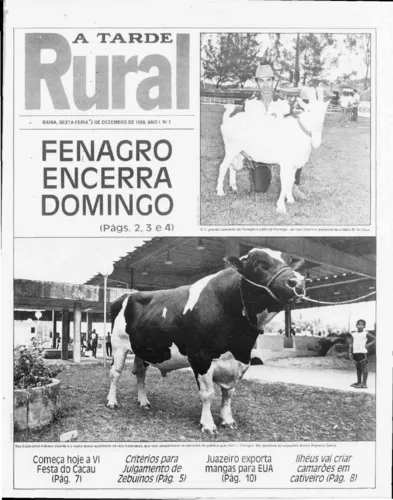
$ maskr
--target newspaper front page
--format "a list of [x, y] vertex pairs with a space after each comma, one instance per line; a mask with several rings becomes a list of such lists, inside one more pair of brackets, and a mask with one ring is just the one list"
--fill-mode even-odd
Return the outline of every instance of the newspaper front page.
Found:
[[213, 498], [390, 498], [391, 463], [391, 350], [389, 288], [391, 280], [391, 156], [392, 7], [383, 3], [218, 1], [206, 2], [32, 2], [12, 0], [5, 5], [2, 333], [2, 424], [3, 495], [16, 497]]

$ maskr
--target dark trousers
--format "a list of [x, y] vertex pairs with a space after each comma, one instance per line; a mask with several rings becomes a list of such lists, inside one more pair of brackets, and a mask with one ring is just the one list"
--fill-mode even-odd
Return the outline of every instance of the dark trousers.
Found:
[[272, 176], [271, 165], [259, 162], [253, 165], [258, 165], [250, 171], [251, 178], [254, 191], [262, 193], [266, 193], [268, 189], [271, 182]]
[[357, 383], [360, 384], [362, 383], [362, 377], [363, 379], [363, 384], [367, 385], [368, 371], [368, 366], [367, 368], [368, 362], [367, 355], [364, 353], [354, 353], [353, 355], [353, 359], [355, 363], [357, 372]]
[[352, 110], [352, 121], [357, 122], [358, 116], [358, 107], [353, 107]]
[[301, 176], [302, 168], [300, 168], [296, 170], [295, 177], [295, 185], [300, 186]]
[[112, 355], [112, 346], [111, 342], [106, 342], [106, 352], [107, 356], [111, 357]]
[[[270, 185], [272, 177], [271, 170], [271, 165], [268, 164], [258, 163], [258, 169], [251, 170], [251, 174], [254, 187], [254, 190], [258, 192], [266, 193]], [[302, 168], [296, 169], [295, 178], [295, 185], [300, 186]]]
[[97, 342], [93, 342], [92, 345], [92, 356], [95, 357], [96, 357], [97, 347]]

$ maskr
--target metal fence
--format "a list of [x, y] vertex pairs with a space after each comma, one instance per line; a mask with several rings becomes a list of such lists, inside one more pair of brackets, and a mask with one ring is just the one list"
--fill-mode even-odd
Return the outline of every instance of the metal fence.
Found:
[[[213, 91], [201, 91], [201, 95], [200, 99], [202, 103], [209, 104], [217, 104], [222, 105], [229, 104], [242, 105], [245, 100], [252, 96], [255, 92], [245, 91], [232, 92], [220, 91], [215, 92]], [[327, 113], [335, 115], [340, 114], [340, 107], [338, 104], [334, 104], [330, 103], [328, 108]]]

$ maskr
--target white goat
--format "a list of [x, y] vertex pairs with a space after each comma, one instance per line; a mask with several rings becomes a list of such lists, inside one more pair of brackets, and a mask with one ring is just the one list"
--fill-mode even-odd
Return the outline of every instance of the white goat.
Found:
[[230, 168], [230, 187], [237, 192], [236, 179], [236, 170], [243, 168], [243, 162], [235, 158], [243, 151], [255, 161], [270, 164], [278, 164], [280, 168], [281, 191], [277, 203], [277, 212], [286, 213], [285, 200], [289, 203], [294, 203], [292, 191], [296, 170], [304, 166], [310, 157], [311, 147], [318, 148], [321, 144], [323, 124], [329, 101], [325, 103], [317, 100], [308, 104], [298, 98], [299, 105], [305, 110], [297, 117], [276, 118], [270, 116], [244, 112], [236, 114], [231, 119], [229, 116], [233, 110], [233, 105], [227, 105], [223, 118], [221, 130], [225, 148], [225, 156], [220, 166], [217, 187], [217, 195], [224, 196], [223, 183], [226, 172]]

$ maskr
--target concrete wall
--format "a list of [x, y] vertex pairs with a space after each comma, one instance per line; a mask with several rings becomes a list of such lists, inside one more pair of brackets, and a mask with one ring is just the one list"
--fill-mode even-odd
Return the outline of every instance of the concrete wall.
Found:
[[319, 338], [309, 336], [293, 337], [286, 339], [290, 345], [289, 347], [284, 347], [285, 337], [281, 335], [265, 335], [259, 335], [256, 345], [255, 354], [258, 353], [262, 360], [265, 360], [273, 358], [294, 357], [301, 355], [308, 355], [312, 356], [316, 354], [316, 344]]
[[283, 349], [283, 339], [284, 337], [280, 335], [261, 335], [258, 337], [257, 344], [257, 348], [260, 349], [264, 349], [278, 351]]
[[310, 336], [303, 336], [299, 337], [295, 336], [294, 339], [294, 348], [298, 351], [315, 351], [316, 347], [317, 338]]
[[[32, 336], [33, 336], [40, 341], [47, 342], [51, 341], [50, 337], [50, 333], [52, 329], [52, 322], [42, 321], [22, 321], [14, 320], [14, 342], [15, 346], [20, 345], [24, 345], [31, 341]], [[32, 328], [34, 328], [36, 332], [32, 333]]]

